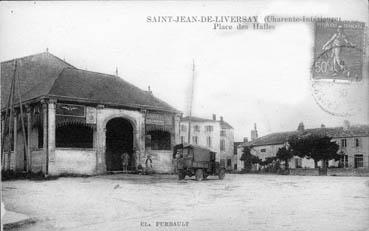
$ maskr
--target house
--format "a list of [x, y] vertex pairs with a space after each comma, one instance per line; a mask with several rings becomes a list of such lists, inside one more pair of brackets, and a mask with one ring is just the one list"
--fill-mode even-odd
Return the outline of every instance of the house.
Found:
[[[343, 127], [336, 127], [328, 128], [323, 125], [319, 128], [305, 129], [303, 123], [300, 123], [296, 131], [279, 132], [266, 135], [244, 143], [238, 146], [237, 154], [240, 158], [244, 146], [252, 146], [251, 154], [258, 156], [260, 159], [264, 160], [268, 157], [275, 157], [278, 151], [278, 149], [286, 145], [289, 137], [293, 135], [306, 134], [325, 135], [331, 137], [339, 146], [338, 154], [343, 155], [340, 161], [342, 166], [346, 168], [369, 168], [369, 125], [362, 125], [350, 126], [349, 122], [345, 121]], [[314, 161], [311, 159], [297, 157], [293, 157], [289, 163], [289, 168], [314, 168]], [[339, 162], [332, 160], [329, 162], [329, 166], [339, 167]], [[322, 166], [320, 162], [318, 166]], [[241, 166], [238, 170], [242, 170]]]
[[[179, 142], [179, 111], [154, 96], [151, 91], [144, 91], [117, 76], [83, 70], [79, 69], [48, 52], [37, 54], [0, 63], [1, 69], [2, 130], [5, 136], [2, 160], [2, 166], [4, 170], [41, 172], [47, 175], [74, 174], [85, 174], [90, 175], [122, 170], [122, 161], [121, 156], [124, 152], [129, 154], [129, 169], [134, 170], [140, 165], [145, 166], [146, 157], [150, 154], [155, 172], [172, 172], [172, 147]], [[12, 85], [15, 86], [13, 101], [15, 106], [13, 112], [8, 108]], [[15, 75], [16, 84], [12, 84]]]
[[[180, 143], [189, 143], [207, 147], [211, 149], [217, 153], [217, 161], [224, 161], [226, 166], [227, 170], [233, 170], [235, 164], [237, 164], [236, 159], [234, 155], [234, 131], [232, 126], [224, 120], [222, 115], [218, 121], [215, 114], [212, 119], [203, 118], [195, 117], [183, 117], [180, 121]], [[189, 132], [189, 129], [191, 129], [190, 134], [190, 141], [188, 136]], [[191, 128], [188, 127], [191, 119]]]

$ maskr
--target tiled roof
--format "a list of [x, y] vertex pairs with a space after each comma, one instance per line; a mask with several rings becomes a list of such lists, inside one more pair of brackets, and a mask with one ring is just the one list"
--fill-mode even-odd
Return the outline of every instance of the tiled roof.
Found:
[[[233, 129], [233, 127], [227, 122], [223, 120], [224, 121], [219, 120], [215, 120], [203, 118], [192, 116], [191, 117], [191, 121], [194, 122], [220, 122], [221, 128], [226, 129]], [[181, 118], [181, 121], [189, 121], [190, 117], [188, 116]]]
[[[168, 111], [169, 112], [179, 112], [165, 102], [155, 97], [150, 93], [140, 89], [116, 76], [104, 74], [78, 69], [46, 51], [45, 53], [38, 54], [17, 59], [17, 73], [20, 77], [22, 102], [42, 96], [46, 97], [51, 96], [62, 99], [81, 101], [92, 103], [139, 108]], [[2, 92], [1, 99], [5, 107], [10, 90], [11, 81], [14, 71], [14, 60], [1, 63], [1, 75], [2, 85], [1, 83]]]
[[232, 129], [233, 127], [228, 123], [224, 121], [221, 121], [221, 128], [226, 129]]
[[243, 146], [259, 146], [272, 145], [283, 144], [287, 141], [290, 136], [295, 135], [313, 134], [318, 135], [326, 135], [333, 138], [357, 137], [362, 136], [369, 136], [369, 125], [358, 125], [356, 126], [352, 126], [346, 130], [342, 127], [326, 128], [321, 128], [305, 129], [304, 132], [294, 131], [275, 133], [270, 134], [258, 138], [253, 141], [250, 141], [241, 145]]
[[192, 116], [191, 117], [187, 116], [185, 117], [184, 117], [180, 120], [183, 121], [189, 121], [191, 119], [192, 122], [216, 122], [216, 120], [209, 119], [203, 118]]
[[67, 68], [62, 71], [50, 90], [49, 94], [51, 95], [86, 100], [102, 104], [106, 104], [136, 107], [142, 107], [167, 111], [176, 112], [176, 109], [175, 109], [165, 102], [155, 97], [151, 93], [144, 91], [120, 78], [120, 77], [83, 70]]
[[[54, 82], [58, 77], [60, 72], [65, 68], [74, 68], [74, 67], [53, 55], [47, 52], [42, 53], [4, 62], [1, 63], [1, 94], [2, 106], [5, 107], [7, 103], [10, 91], [11, 82], [14, 75], [14, 61], [16, 60], [17, 62], [16, 74], [19, 79], [20, 89], [22, 101], [26, 101], [38, 97], [47, 95], [54, 83]], [[16, 87], [16, 92], [15, 97], [17, 103], [18, 89], [18, 81]]]

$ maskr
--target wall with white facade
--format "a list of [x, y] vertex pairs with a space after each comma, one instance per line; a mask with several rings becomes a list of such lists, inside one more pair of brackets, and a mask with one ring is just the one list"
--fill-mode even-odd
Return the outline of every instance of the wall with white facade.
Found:
[[[355, 155], [363, 155], [363, 168], [369, 168], [369, 137], [342, 137], [340, 138], [333, 138], [332, 141], [335, 141], [339, 146], [338, 153], [344, 152], [348, 157], [348, 168], [355, 168]], [[252, 149], [251, 153], [257, 156], [264, 161], [268, 157], [272, 157], [276, 156], [279, 148], [284, 146], [281, 144], [274, 144], [276, 145], [271, 145], [257, 146]], [[289, 168], [295, 169], [297, 166], [298, 161], [301, 168], [314, 168], [314, 160], [310, 159], [297, 157], [293, 157], [289, 162]], [[338, 167], [339, 161], [329, 160], [329, 166], [334, 167]], [[237, 151], [237, 157], [238, 159], [242, 156], [242, 152], [243, 148], [240, 146]], [[238, 160], [238, 166], [237, 167], [239, 171], [243, 169], [243, 162]], [[342, 144], [342, 140], [346, 140], [346, 148]], [[356, 146], [356, 140], [354, 139], [359, 139], [359, 146]], [[317, 163], [319, 167], [322, 167], [322, 163], [321, 161]]]
[[[348, 156], [348, 166], [346, 167], [353, 168], [354, 168], [355, 159], [355, 155], [363, 155], [363, 168], [369, 168], [369, 137], [342, 137], [340, 138], [336, 138], [332, 139], [339, 145], [339, 151], [337, 152], [342, 152], [346, 155]], [[342, 144], [342, 140], [346, 140], [346, 146], [345, 148]], [[359, 139], [359, 146], [356, 146], [356, 142], [355, 139]], [[332, 164], [336, 164], [337, 163], [331, 162]]]
[[[251, 154], [252, 154], [258, 157], [262, 160], [264, 161], [266, 158], [271, 157], [275, 157], [279, 149], [280, 148], [284, 146], [284, 144], [274, 144], [270, 145], [256, 146], [251, 149]], [[312, 159], [302, 158], [295, 156], [289, 161], [289, 168], [293, 169], [298, 167], [298, 166], [302, 168], [314, 168], [314, 162]], [[244, 165], [242, 160], [238, 160], [242, 157], [243, 147], [239, 146], [237, 150], [237, 155], [238, 161], [237, 170], [240, 171], [242, 170]]]
[[81, 149], [63, 148], [56, 148], [55, 153], [55, 160], [54, 164], [49, 166], [49, 175], [71, 174], [90, 175], [96, 174], [96, 151], [94, 150]]
[[[213, 150], [217, 153], [216, 158], [219, 162], [221, 158], [222, 159], [226, 162], [227, 159], [231, 159], [232, 161], [230, 168], [231, 170], [235, 164], [233, 156], [233, 152], [234, 146], [233, 147], [234, 139], [234, 134], [233, 129], [222, 129], [221, 126], [220, 121], [212, 121], [208, 121], [200, 122], [195, 121], [191, 121], [191, 139], [189, 143], [188, 138], [189, 121], [181, 121], [180, 124], [179, 141], [181, 142], [194, 144], [194, 137], [196, 136], [198, 140], [197, 145], [207, 147]], [[221, 139], [225, 140], [225, 149], [221, 151], [220, 146]], [[212, 126], [214, 130], [210, 131], [206, 130], [206, 126]], [[207, 142], [207, 137], [211, 137], [211, 145], [209, 146]], [[225, 132], [224, 136], [221, 136], [221, 130], [224, 130]], [[180, 128], [184, 125], [186, 129], [184, 130]], [[198, 131], [195, 130], [195, 126], [199, 127]]]

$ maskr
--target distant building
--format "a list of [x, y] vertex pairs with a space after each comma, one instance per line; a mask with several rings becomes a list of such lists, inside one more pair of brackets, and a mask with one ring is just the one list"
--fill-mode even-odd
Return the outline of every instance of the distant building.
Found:
[[[227, 170], [233, 170], [235, 164], [237, 164], [237, 160], [234, 156], [234, 134], [233, 127], [225, 121], [224, 121], [222, 116], [219, 120], [216, 119], [216, 115], [213, 115], [213, 119], [208, 119], [196, 117], [191, 117], [191, 128], [189, 128], [189, 123], [190, 117], [185, 117], [180, 120], [180, 143], [188, 143], [195, 144], [207, 147], [213, 150], [217, 153], [217, 159], [225, 162]], [[191, 134], [190, 140], [188, 140], [188, 129], [191, 129], [190, 136]]]
[[[7, 136], [4, 145], [4, 155], [2, 159], [2, 166], [4, 170], [41, 172], [49, 175], [70, 174], [97, 174], [122, 170], [122, 154], [127, 152], [129, 156], [129, 169], [134, 170], [140, 165], [145, 166], [145, 161], [149, 155], [152, 160], [153, 170], [157, 172], [169, 172], [173, 171], [172, 160], [172, 147], [178, 143], [180, 112], [153, 95], [151, 91], [144, 91], [117, 76], [82, 70], [47, 52], [33, 55], [1, 63], [1, 69], [2, 131], [10, 129], [14, 131], [15, 135], [11, 137]], [[7, 105], [14, 76], [19, 80], [19, 84], [15, 84], [15, 109], [11, 119], [7, 111]], [[25, 120], [24, 129], [21, 122], [22, 107]], [[24, 148], [25, 138], [27, 139], [28, 147]], [[18, 104], [20, 100], [23, 107]], [[22, 130], [26, 133], [24, 137]]]
[[239, 155], [238, 157], [238, 147], [242, 144], [246, 142], [248, 142], [247, 138], [244, 138], [244, 141], [240, 142], [234, 142], [234, 146], [233, 159], [234, 159], [233, 168], [234, 171], [240, 171], [243, 164], [242, 160], [241, 162]]
[[[326, 128], [326, 126], [322, 124], [320, 128], [305, 129], [303, 123], [299, 123], [298, 130], [294, 131], [282, 132], [269, 134], [248, 142], [245, 142], [237, 147], [237, 155], [239, 159], [242, 154], [243, 146], [252, 146], [252, 154], [257, 156], [264, 161], [268, 157], [275, 157], [278, 151], [278, 149], [286, 145], [289, 137], [293, 135], [296, 135], [304, 133], [308, 133], [320, 135], [326, 135], [332, 138], [339, 146], [338, 154], [343, 155], [340, 161], [342, 166], [346, 168], [369, 168], [369, 125], [350, 126], [346, 120], [344, 126], [340, 127]], [[289, 163], [289, 168], [314, 168], [314, 161], [311, 159], [297, 157], [293, 157]], [[333, 160], [329, 162], [329, 166], [338, 166], [340, 163]], [[242, 170], [242, 166], [238, 165], [238, 170]], [[322, 166], [320, 162], [318, 166]]]

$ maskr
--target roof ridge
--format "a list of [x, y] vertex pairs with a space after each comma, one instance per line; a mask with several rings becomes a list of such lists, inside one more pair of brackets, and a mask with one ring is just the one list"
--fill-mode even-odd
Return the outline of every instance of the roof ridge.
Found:
[[20, 60], [44, 54], [51, 55], [53, 57], [73, 68], [77, 68], [76, 67], [55, 55], [47, 51], [43, 51], [45, 52], [42, 52], [30, 55], [20, 57], [11, 59], [9, 60], [2, 61], [1, 64], [3, 64], [13, 62], [17, 60]]
[[52, 83], [50, 88], [49, 89], [47, 93], [47, 95], [50, 95], [50, 93], [54, 86], [56, 81], [58, 80], [61, 75], [66, 69], [69, 69], [74, 70], [78, 68], [76, 68], [64, 67], [59, 73], [57, 77], [53, 80], [53, 83]]

